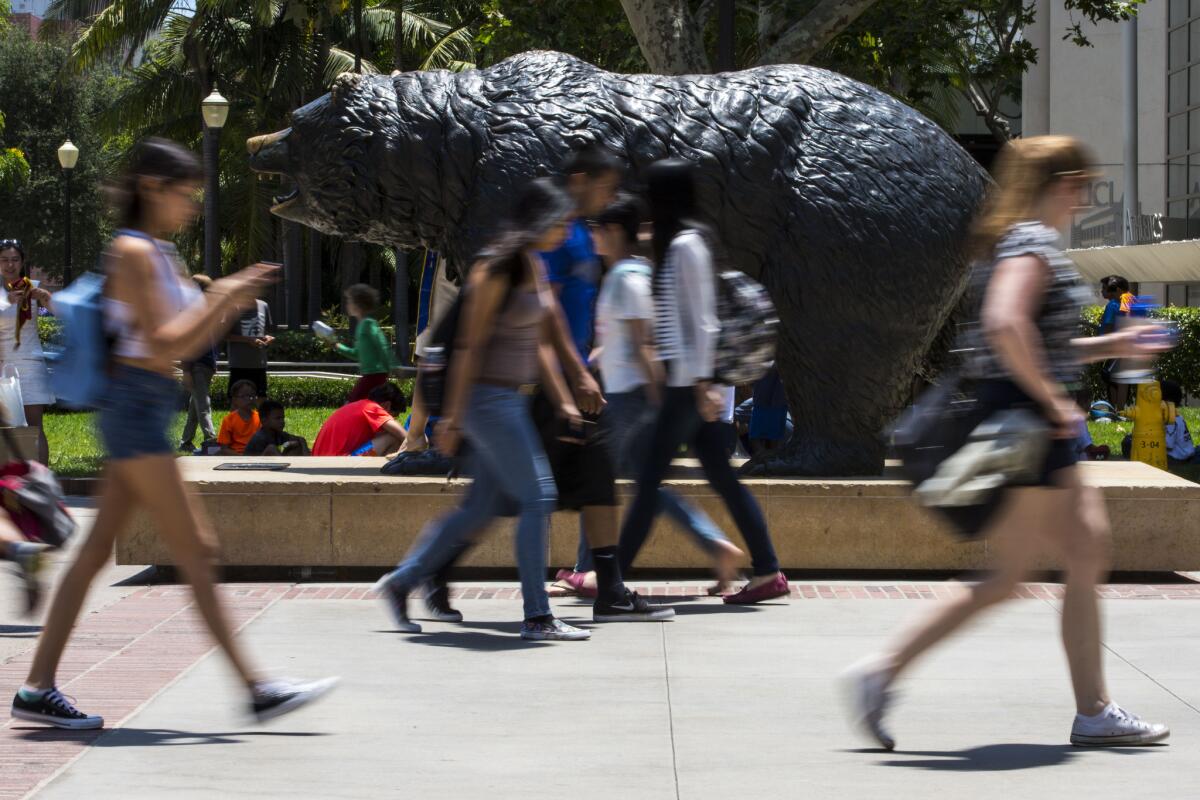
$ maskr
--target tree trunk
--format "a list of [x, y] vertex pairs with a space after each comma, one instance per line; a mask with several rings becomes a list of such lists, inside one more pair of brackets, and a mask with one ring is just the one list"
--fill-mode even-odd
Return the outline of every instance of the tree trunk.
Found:
[[322, 237], [318, 231], [309, 228], [308, 235], [307, 260], [307, 311], [306, 316], [309, 323], [321, 317], [322, 274]]
[[357, 242], [343, 241], [341, 245], [339, 256], [341, 280], [340, 289], [342, 293], [352, 285], [360, 282], [362, 269], [362, 247]]
[[290, 329], [298, 328], [302, 323], [304, 272], [303, 244], [301, 226], [296, 222], [285, 221], [283, 225], [284, 229], [284, 250], [283, 254], [284, 268], [284, 277], [283, 281], [285, 289], [284, 319]]
[[393, 279], [392, 303], [393, 307], [393, 324], [395, 328], [395, 343], [394, 350], [399, 365], [408, 366], [410, 362], [409, 349], [409, 276], [407, 251], [395, 250], [396, 268]]
[[797, 63], [807, 63], [830, 41], [856, 20], [863, 13], [875, 4], [876, 0], [823, 0], [816, 7], [780, 35], [773, 45], [765, 49], [758, 64]]
[[675, 75], [709, 73], [709, 61], [704, 50], [702, 33], [690, 12], [688, 0], [620, 0], [643, 55], [653, 71], [660, 74]]
[[366, 283], [377, 290], [381, 290], [381, 265], [378, 257], [370, 258], [370, 263], [368, 269], [368, 276]]
[[393, 41], [393, 69], [398, 72], [404, 70], [403, 61], [403, 46], [404, 42], [403, 29], [404, 4], [403, 0], [397, 0], [393, 3], [395, 18]]

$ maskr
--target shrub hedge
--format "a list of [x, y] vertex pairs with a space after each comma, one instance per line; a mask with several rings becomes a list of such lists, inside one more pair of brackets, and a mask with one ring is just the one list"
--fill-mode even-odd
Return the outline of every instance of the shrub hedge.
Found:
[[[330, 379], [299, 377], [282, 377], [268, 376], [269, 397], [282, 403], [285, 407], [300, 408], [325, 407], [338, 407], [345, 403], [347, 397], [356, 379]], [[214, 379], [211, 388], [214, 408], [226, 408], [228, 404], [228, 380], [226, 376], [219, 376]], [[412, 379], [397, 381], [407, 396], [411, 399]]]
[[[280, 330], [276, 335], [276, 339], [268, 351], [270, 360], [284, 362], [319, 363], [344, 361], [348, 364], [353, 363], [333, 352], [325, 343], [309, 330]], [[49, 316], [38, 318], [40, 339], [45, 343], [57, 342], [60, 326], [58, 320]], [[390, 341], [394, 341], [392, 326], [382, 326], [383, 331]], [[343, 341], [348, 341], [348, 335], [343, 329], [341, 333]]]

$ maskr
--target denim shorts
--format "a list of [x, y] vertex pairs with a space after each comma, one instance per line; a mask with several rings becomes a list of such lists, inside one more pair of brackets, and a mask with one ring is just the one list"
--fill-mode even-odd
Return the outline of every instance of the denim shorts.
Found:
[[110, 377], [100, 404], [98, 419], [99, 432], [109, 459], [122, 460], [145, 456], [174, 454], [173, 448], [168, 437], [169, 427], [179, 406], [180, 386], [174, 379], [146, 370], [118, 364]]

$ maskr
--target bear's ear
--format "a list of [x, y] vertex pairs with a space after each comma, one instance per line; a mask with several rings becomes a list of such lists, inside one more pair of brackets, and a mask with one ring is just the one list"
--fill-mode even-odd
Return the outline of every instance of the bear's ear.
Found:
[[331, 89], [331, 93], [334, 100], [338, 100], [342, 92], [347, 91], [352, 91], [357, 87], [363, 76], [360, 74], [346, 71], [339, 74], [336, 78]]

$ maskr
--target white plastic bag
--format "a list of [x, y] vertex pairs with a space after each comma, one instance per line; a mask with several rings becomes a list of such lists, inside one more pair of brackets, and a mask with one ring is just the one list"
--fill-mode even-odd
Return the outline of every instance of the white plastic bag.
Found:
[[11, 365], [5, 365], [0, 374], [0, 425], [8, 427], [26, 427], [27, 425], [18, 371], [16, 367]]

